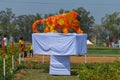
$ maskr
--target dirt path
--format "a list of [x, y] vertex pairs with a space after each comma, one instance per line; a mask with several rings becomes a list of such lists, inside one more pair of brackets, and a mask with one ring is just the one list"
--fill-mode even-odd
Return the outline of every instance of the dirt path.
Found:
[[[118, 61], [120, 61], [120, 56], [87, 56], [86, 58], [86, 62], [89, 63], [104, 63], [113, 62], [117, 60]], [[85, 57], [83, 56], [70, 56], [70, 59], [71, 63], [85, 63]], [[28, 61], [32, 60], [36, 60], [40, 62], [42, 62], [43, 56], [39, 55], [35, 55], [33, 58], [27, 57], [26, 56], [25, 61], [27, 61], [30, 60]], [[44, 61], [45, 63], [49, 63], [50, 61], [50, 56], [44, 56]]]

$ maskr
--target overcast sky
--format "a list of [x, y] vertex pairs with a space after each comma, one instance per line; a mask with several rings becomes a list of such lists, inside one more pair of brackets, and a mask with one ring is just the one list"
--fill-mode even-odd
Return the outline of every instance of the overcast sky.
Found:
[[43, 14], [50, 13], [54, 13], [58, 12], [61, 8], [65, 10], [69, 10], [76, 9], [80, 7], [82, 7], [91, 13], [89, 14], [93, 16], [94, 16], [95, 20], [96, 23], [99, 24], [101, 23], [101, 18], [105, 16], [106, 12], [108, 14], [110, 14], [114, 12], [120, 12], [120, 8], [119, 3], [120, 5], [120, 0], [0, 0], [0, 10], [5, 10], [7, 8], [11, 8], [13, 13], [15, 13], [18, 17], [18, 15], [27, 14], [32, 14], [39, 13], [45, 15]]

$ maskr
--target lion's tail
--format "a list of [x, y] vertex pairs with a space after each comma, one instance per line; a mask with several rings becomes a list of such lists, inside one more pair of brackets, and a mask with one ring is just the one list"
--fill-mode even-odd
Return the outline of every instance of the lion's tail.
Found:
[[37, 20], [33, 23], [32, 27], [32, 31], [35, 33], [39, 33], [39, 32], [36, 27], [38, 24], [41, 24], [45, 21], [41, 19], [42, 20]]

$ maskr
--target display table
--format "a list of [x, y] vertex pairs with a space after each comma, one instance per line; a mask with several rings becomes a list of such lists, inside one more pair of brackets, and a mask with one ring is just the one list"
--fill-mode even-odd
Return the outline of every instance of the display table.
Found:
[[81, 34], [71, 33], [67, 34], [57, 33], [34, 33], [33, 32], [32, 37], [33, 53], [36, 54], [40, 54], [49, 55], [51, 56], [50, 61], [50, 69], [49, 74], [54, 75], [70, 75], [70, 55], [83, 55], [87, 53], [87, 34]]

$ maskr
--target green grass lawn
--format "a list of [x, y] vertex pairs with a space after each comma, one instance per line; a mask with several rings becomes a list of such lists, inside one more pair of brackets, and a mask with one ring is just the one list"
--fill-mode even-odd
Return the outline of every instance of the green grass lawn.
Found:
[[87, 55], [91, 55], [94, 56], [92, 55], [99, 56], [120, 56], [120, 48], [116, 48], [102, 47], [89, 47], [87, 53]]
[[[49, 69], [48, 71], [49, 67], [49, 64], [47, 64], [47, 69], [45, 69], [45, 71], [40, 68], [38, 69], [22, 69], [20, 73], [17, 72], [15, 75], [17, 75], [15, 78], [15, 80], [79, 80], [79, 78], [77, 76], [77, 72], [78, 69], [79, 70], [79, 66], [78, 64], [74, 66], [70, 66], [72, 67], [71, 71], [71, 75], [69, 76], [57, 76], [49, 75]], [[96, 56], [120, 56], [120, 48], [116, 48], [100, 47], [89, 47], [87, 53], [87, 55]], [[11, 65], [11, 55], [8, 55], [8, 58], [6, 60], [7, 64], [6, 62], [6, 69], [7, 73], [6, 71], [7, 75], [6, 73], [7, 77], [8, 77], [11, 72], [10, 73]], [[0, 68], [1, 66], [0, 73], [0, 80], [2, 80], [3, 69], [1, 68], [3, 67], [2, 62], [2, 55], [0, 52]], [[72, 71], [75, 69], [73, 69], [75, 66], [77, 70], [74, 70], [76, 71]], [[35, 64], [37, 63], [32, 63], [33, 67], [34, 65]], [[111, 70], [113, 68], [112, 66]], [[17, 58], [16, 55], [15, 57]], [[17, 54], [17, 51], [16, 52]], [[17, 62], [17, 59], [16, 60]], [[16, 66], [17, 68], [17, 65]]]
[[41, 69], [27, 69], [25, 70], [26, 69], [20, 71], [22, 72], [15, 74], [17, 78], [14, 79], [17, 80], [78, 80], [80, 79], [76, 76], [78, 75], [73, 74], [75, 73], [73, 72], [72, 71], [70, 76], [61, 76], [49, 75], [49, 72], [47, 71], [45, 71]]
[[37, 69], [33, 68], [35, 69], [29, 68], [24, 68], [19, 71], [21, 72], [16, 72], [15, 75], [15, 80], [120, 80], [120, 62], [118, 61], [113, 62], [115, 63], [103, 63], [99, 64], [101, 63], [85, 64], [71, 64], [71, 74], [70, 76], [66, 76], [50, 75], [49, 72], [49, 64], [45, 64], [45, 68], [44, 69], [42, 68]]

